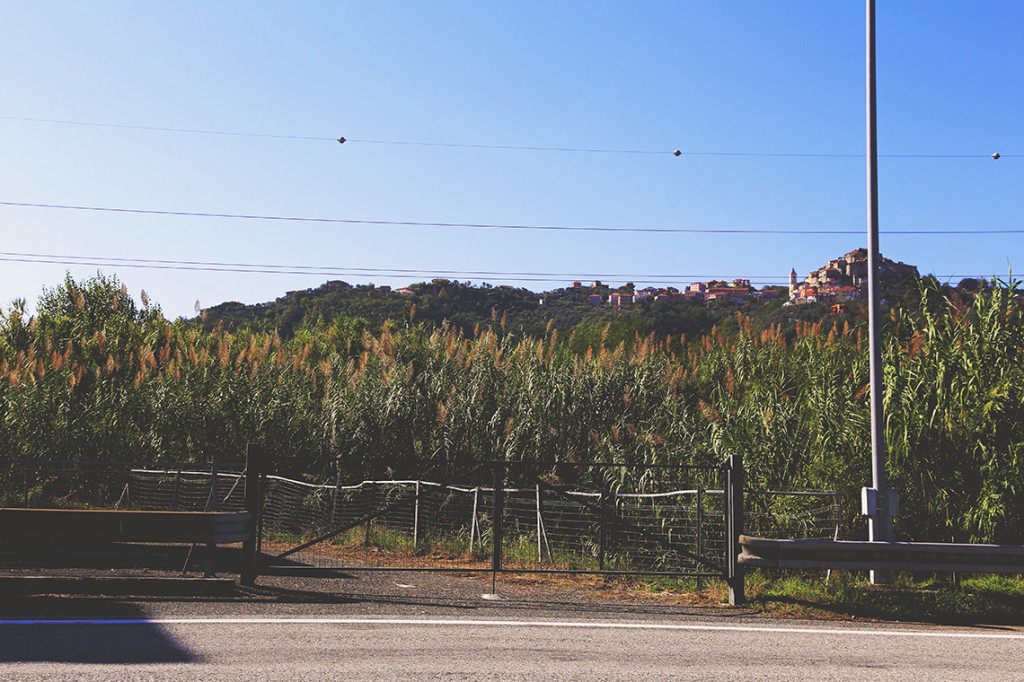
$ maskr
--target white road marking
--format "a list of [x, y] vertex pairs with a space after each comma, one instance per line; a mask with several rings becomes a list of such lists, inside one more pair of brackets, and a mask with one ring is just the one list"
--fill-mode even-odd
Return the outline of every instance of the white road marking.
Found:
[[1016, 631], [1011, 633], [924, 631], [920, 630], [825, 628], [664, 623], [489, 620], [311, 617], [284, 618], [269, 617], [265, 618], [166, 618], [144, 619], [16, 619], [0, 620], [0, 626], [112, 625], [385, 625], [437, 626], [456, 627], [517, 627], [691, 631], [837, 635], [902, 637], [1024, 640], [1024, 632]]

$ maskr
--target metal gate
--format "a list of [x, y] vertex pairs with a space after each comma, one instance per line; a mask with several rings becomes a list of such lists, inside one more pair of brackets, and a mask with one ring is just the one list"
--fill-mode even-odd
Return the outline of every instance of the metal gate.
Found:
[[[315, 482], [277, 474], [260, 474], [258, 552], [253, 574], [331, 576], [354, 571], [429, 571], [511, 573], [566, 573], [692, 577], [698, 580], [733, 577], [736, 529], [740, 528], [742, 467], [738, 457], [718, 466], [684, 466], [518, 462], [495, 462], [462, 469], [473, 481], [381, 480], [344, 484], [336, 471], [332, 482]], [[250, 455], [249, 474], [260, 468]]]

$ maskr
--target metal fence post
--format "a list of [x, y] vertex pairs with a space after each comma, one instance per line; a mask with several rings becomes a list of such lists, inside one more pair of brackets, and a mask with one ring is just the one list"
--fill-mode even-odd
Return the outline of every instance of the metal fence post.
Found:
[[500, 461], [494, 461], [493, 480], [492, 537], [492, 594], [495, 590], [496, 576], [502, 567], [503, 519], [505, 472], [505, 463]]
[[171, 512], [177, 509], [179, 499], [181, 480], [181, 465], [177, 465], [172, 495]]
[[542, 562], [543, 558], [542, 537], [541, 494], [540, 485], [539, 482], [536, 486], [536, 527], [537, 539], [538, 561], [539, 566]]
[[219, 470], [216, 455], [211, 455], [210, 466], [211, 473], [209, 499], [207, 507], [209, 511], [218, 512], [219, 500], [219, 483], [218, 476]]
[[472, 517], [470, 527], [470, 553], [472, 554], [474, 551], [475, 542], [479, 542], [482, 551], [482, 539], [479, 535], [478, 515], [479, 487], [475, 487], [473, 491], [473, 500]]
[[727, 461], [726, 470], [726, 490], [727, 564], [730, 605], [742, 605], [745, 601], [745, 580], [744, 567], [737, 562], [740, 551], [739, 537], [743, 530], [743, 496], [744, 476], [742, 455], [731, 455]]
[[[703, 557], [704, 551], [704, 531], [703, 527], [704, 517], [703, 511], [704, 497], [703, 487], [699, 484], [697, 488], [696, 501], [697, 506], [696, 515], [696, 533], [697, 557]], [[698, 559], [696, 566], [697, 571], [696, 582], [697, 591], [703, 590], [703, 579], [700, 574], [702, 569], [702, 562]]]
[[340, 491], [341, 475], [341, 461], [340, 456], [335, 460], [336, 468], [335, 487], [332, 496], [332, 501], [330, 517], [328, 526], [332, 527], [335, 525], [337, 517], [338, 500]]
[[365, 524], [364, 547], [370, 547], [372, 519], [377, 503], [377, 498], [376, 483], [372, 482], [368, 482], [369, 499], [367, 520]]
[[835, 502], [836, 526], [834, 540], [840, 540], [842, 533], [841, 529], [842, 519], [842, 500], [840, 490], [835, 490]]
[[245, 509], [250, 515], [250, 520], [252, 529], [242, 547], [242, 564], [240, 574], [240, 584], [247, 586], [253, 586], [258, 573], [258, 551], [257, 546], [259, 529], [261, 524], [261, 490], [264, 461], [264, 454], [262, 446], [255, 444], [248, 444], [246, 454], [246, 466]]
[[413, 518], [413, 543], [414, 547], [418, 546], [420, 519], [421, 488], [421, 484], [418, 479], [415, 483], [414, 515]]
[[[210, 464], [211, 474], [209, 500], [208, 505], [209, 511], [214, 512], [218, 511], [218, 499], [219, 495], [218, 476], [218, 467], [216, 454], [214, 452], [211, 456]], [[212, 577], [214, 574], [214, 556], [216, 549], [216, 544], [207, 542], [204, 569], [204, 577]]]
[[607, 496], [606, 491], [602, 489], [599, 500], [599, 570], [605, 570], [605, 566], [607, 538], [606, 520], [607, 514]]

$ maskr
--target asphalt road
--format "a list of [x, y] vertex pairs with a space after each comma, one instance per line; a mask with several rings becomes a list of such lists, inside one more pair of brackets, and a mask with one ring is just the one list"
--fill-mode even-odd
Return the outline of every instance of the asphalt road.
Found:
[[520, 591], [508, 584], [501, 602], [481, 599], [485, 581], [424, 575], [374, 576], [335, 582], [271, 584], [235, 599], [140, 599], [41, 597], [0, 600], [0, 680], [379, 680], [402, 679], [485, 680], [654, 680], [658, 679], [743, 680], [879, 680], [883, 679], [1000, 680], [1024, 679], [1024, 630], [1016, 628], [950, 627], [922, 624], [882, 624], [809, 622], [772, 619], [729, 608], [689, 608], [672, 605], [566, 598], [564, 591]]
[[928, 679], [967, 680], [1020, 679], [1024, 655], [1024, 633], [970, 632], [940, 628], [905, 628], [786, 626], [765, 622], [742, 625], [701, 622], [587, 620], [574, 622], [455, 619], [355, 619], [344, 617], [141, 620], [131, 623], [98, 622], [13, 624], [0, 626], [0, 678], [23, 680], [216, 680], [267, 679], [296, 680], [334, 679], [359, 680], [397, 679], [612, 680], [695, 679], [717, 680]]

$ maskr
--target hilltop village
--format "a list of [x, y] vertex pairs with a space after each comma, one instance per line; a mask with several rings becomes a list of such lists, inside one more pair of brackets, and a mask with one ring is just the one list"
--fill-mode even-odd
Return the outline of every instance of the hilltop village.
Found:
[[[641, 287], [629, 282], [617, 287], [600, 281], [576, 282], [541, 293], [506, 285], [476, 284], [440, 278], [399, 287], [329, 281], [314, 289], [292, 291], [272, 302], [249, 305], [229, 301], [202, 311], [201, 322], [206, 330], [218, 327], [272, 330], [287, 338], [306, 326], [324, 325], [376, 330], [385, 324], [451, 325], [471, 336], [484, 329], [496, 326], [515, 334], [539, 336], [556, 327], [563, 334], [601, 336], [608, 324], [625, 339], [639, 332], [696, 335], [719, 325], [731, 325], [737, 309], [756, 317], [760, 324], [792, 324], [797, 319], [816, 319], [826, 315], [858, 315], [856, 301], [866, 298], [867, 250], [857, 249], [824, 264], [799, 281], [795, 271], [789, 272], [789, 286], [773, 285], [757, 288], [747, 279], [713, 280], [673, 286]], [[916, 288], [918, 268], [882, 258], [881, 276], [883, 297], [893, 301]]]
[[[794, 304], [841, 301], [866, 298], [868, 269], [867, 250], [862, 247], [849, 252], [842, 257], [831, 261], [823, 267], [809, 273], [802, 283], [798, 283], [795, 269], [790, 272], [789, 302]], [[917, 267], [881, 257], [879, 281], [888, 282], [920, 279]]]
[[[789, 287], [767, 286], [761, 289], [754, 288], [748, 279], [735, 279], [731, 281], [714, 280], [693, 283], [681, 290], [675, 287], [649, 287], [637, 290], [631, 282], [615, 289], [599, 281], [590, 282], [587, 301], [595, 306], [604, 305], [619, 308], [645, 302], [681, 300], [700, 302], [738, 302], [752, 300], [773, 301], [786, 296], [785, 305], [797, 305], [813, 303], [839, 303], [866, 298], [868, 265], [866, 248], [858, 248], [809, 273], [803, 281], [799, 281], [795, 268], [789, 273]], [[916, 267], [881, 257], [880, 280], [886, 282], [916, 279], [920, 277]], [[585, 288], [581, 281], [572, 282], [573, 289]], [[540, 298], [540, 305], [547, 305], [547, 299]]]

